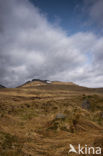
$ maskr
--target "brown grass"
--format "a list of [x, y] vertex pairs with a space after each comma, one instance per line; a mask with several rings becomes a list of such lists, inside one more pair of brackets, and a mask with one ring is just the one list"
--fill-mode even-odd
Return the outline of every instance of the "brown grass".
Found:
[[[79, 86], [72, 83], [54, 82], [50, 84], [43, 83], [37, 82], [33, 82], [25, 85], [21, 87], [12, 89], [0, 89], [0, 156], [68, 156], [69, 144], [73, 144], [76, 148], [78, 144], [84, 145], [86, 144], [89, 146], [98, 145], [103, 146], [102, 142], [103, 130], [103, 89], [91, 89]], [[89, 110], [82, 109], [81, 105], [82, 105], [84, 99], [88, 99], [91, 105]], [[57, 119], [56, 116], [59, 113], [64, 114], [66, 118], [62, 119]], [[72, 156], [73, 153], [69, 154]]]

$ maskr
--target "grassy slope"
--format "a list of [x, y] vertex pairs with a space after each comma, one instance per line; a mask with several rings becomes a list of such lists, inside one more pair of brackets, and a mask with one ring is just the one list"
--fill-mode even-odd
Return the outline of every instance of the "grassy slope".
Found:
[[[90, 89], [83, 87], [78, 86], [74, 84], [70, 83], [53, 82], [52, 84], [49, 84], [37, 82], [31, 82], [19, 88], [11, 89], [0, 89], [0, 156], [66, 156], [68, 155], [69, 145], [70, 143], [77, 146], [79, 142], [82, 146], [85, 144], [89, 146], [103, 146], [103, 89]], [[81, 106], [85, 98], [90, 102], [90, 110], [84, 110]], [[56, 119], [56, 114], [61, 113], [65, 115], [65, 119]], [[72, 152], [70, 155], [73, 156]]]

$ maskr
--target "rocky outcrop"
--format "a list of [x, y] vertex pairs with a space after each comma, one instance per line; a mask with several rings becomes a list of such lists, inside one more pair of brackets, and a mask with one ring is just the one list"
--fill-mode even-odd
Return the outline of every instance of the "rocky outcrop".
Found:
[[49, 82], [51, 81], [47, 80], [36, 79], [32, 79], [32, 81], [37, 81], [45, 83], [51, 83]]
[[6, 88], [6, 87], [0, 84], [0, 88]]

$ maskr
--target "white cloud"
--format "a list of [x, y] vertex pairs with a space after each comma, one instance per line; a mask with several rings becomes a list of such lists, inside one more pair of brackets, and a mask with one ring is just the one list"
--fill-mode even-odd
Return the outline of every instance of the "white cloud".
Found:
[[[22, 83], [26, 80], [35, 78], [48, 79], [55, 80], [72, 81], [76, 82], [80, 84], [93, 87], [103, 85], [102, 77], [103, 73], [101, 69], [102, 60], [100, 64], [99, 59], [103, 60], [102, 50], [102, 46], [103, 38], [98, 38], [95, 34], [88, 32], [86, 33], [80, 32], [73, 35], [69, 36], [61, 29], [49, 23], [44, 15], [35, 7], [27, 0], [8, 0], [4, 0], [2, 1], [0, 0], [0, 5], [3, 9], [0, 10], [0, 23], [1, 27], [0, 36], [0, 83], [4, 84], [9, 87], [16, 86]], [[87, 57], [91, 56], [91, 58]]]

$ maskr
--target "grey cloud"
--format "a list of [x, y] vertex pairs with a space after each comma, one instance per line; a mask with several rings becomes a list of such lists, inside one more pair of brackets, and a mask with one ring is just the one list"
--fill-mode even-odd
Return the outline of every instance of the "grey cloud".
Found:
[[[95, 82], [101, 84], [103, 83], [102, 79], [98, 77], [97, 72], [97, 64], [98, 65], [99, 72], [101, 76], [103, 73], [100, 67], [102, 63], [100, 64], [98, 59], [102, 54], [102, 45], [101, 43], [103, 38], [99, 39], [95, 34], [89, 32], [87, 33], [80, 32], [75, 34], [71, 36], [67, 36], [65, 32], [61, 29], [49, 23], [44, 15], [35, 7], [27, 0], [9, 0], [9, 4], [7, 0], [0, 0], [0, 5], [2, 9], [0, 11], [0, 24], [2, 28], [0, 32], [0, 83], [5, 85], [9, 87], [14, 87], [23, 83], [27, 80], [35, 78], [57, 80], [69, 81], [73, 81], [79, 83], [79, 84], [95, 86]], [[88, 53], [91, 53], [92, 61], [88, 62]], [[93, 83], [91, 83], [91, 78], [93, 78]], [[95, 74], [97, 77], [93, 77]], [[95, 65], [95, 60], [97, 62]]]

